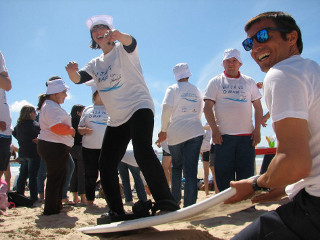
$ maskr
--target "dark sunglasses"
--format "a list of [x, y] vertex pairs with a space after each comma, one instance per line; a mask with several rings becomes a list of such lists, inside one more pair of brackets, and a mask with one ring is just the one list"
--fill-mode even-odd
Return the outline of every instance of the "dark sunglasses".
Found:
[[269, 28], [265, 28], [259, 31], [253, 36], [250, 38], [245, 39], [242, 43], [243, 46], [246, 51], [250, 51], [252, 49], [253, 45], [253, 40], [255, 39], [258, 41], [256, 42], [262, 43], [266, 42], [269, 38], [269, 36], [268, 31], [270, 30], [284, 32], [290, 32], [286, 29], [280, 28], [276, 28], [270, 27]]

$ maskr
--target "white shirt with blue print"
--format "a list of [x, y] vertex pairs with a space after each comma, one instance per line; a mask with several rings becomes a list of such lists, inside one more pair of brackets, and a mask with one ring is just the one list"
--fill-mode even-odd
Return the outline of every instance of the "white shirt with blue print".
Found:
[[173, 107], [173, 111], [170, 120], [169, 126], [167, 130], [167, 139], [168, 145], [175, 145], [181, 143], [198, 136], [204, 135], [204, 132], [201, 121], [201, 117], [203, 112], [203, 102], [202, 95], [199, 89], [190, 83], [188, 82], [180, 82], [169, 87], [167, 90], [162, 104], [166, 104]]
[[85, 127], [86, 125], [91, 129], [93, 130], [91, 134], [87, 134], [83, 135], [82, 142], [82, 146], [86, 148], [93, 149], [101, 149], [103, 139], [105, 131], [105, 130], [107, 126], [108, 115], [104, 106], [105, 105], [93, 105], [86, 107], [83, 112], [78, 126], [81, 127]]
[[262, 96], [253, 79], [241, 73], [239, 78], [229, 78], [223, 73], [210, 80], [204, 95], [204, 99], [207, 99], [215, 101], [214, 110], [216, 122], [221, 134], [235, 135], [244, 134], [251, 134], [254, 129], [252, 117], [252, 112], [253, 108], [252, 102], [261, 98]]
[[108, 112], [109, 116], [108, 125], [114, 127], [120, 126], [121, 125], [128, 121], [135, 112], [140, 109], [145, 108], [151, 109], [154, 114], [154, 106], [152, 98], [144, 79], [138, 55], [138, 51], [137, 47], [131, 54], [126, 51], [121, 43], [116, 43], [112, 51], [106, 54], [103, 54], [89, 62], [81, 71], [85, 71], [94, 79], [101, 98]]

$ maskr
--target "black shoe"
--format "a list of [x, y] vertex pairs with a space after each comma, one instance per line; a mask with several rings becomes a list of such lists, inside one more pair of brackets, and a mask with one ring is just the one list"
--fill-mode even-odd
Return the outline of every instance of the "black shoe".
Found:
[[128, 220], [132, 220], [138, 218], [133, 215], [135, 214], [117, 214], [117, 213], [110, 210], [108, 213], [102, 214], [100, 218], [97, 219], [97, 223], [98, 225], [105, 224], [109, 224], [113, 222], [118, 222]]
[[152, 215], [160, 215], [156, 212], [160, 210], [160, 214], [165, 213], [167, 213], [175, 211], [180, 209], [179, 205], [174, 201], [172, 200], [159, 200], [161, 201], [157, 201], [152, 208]]

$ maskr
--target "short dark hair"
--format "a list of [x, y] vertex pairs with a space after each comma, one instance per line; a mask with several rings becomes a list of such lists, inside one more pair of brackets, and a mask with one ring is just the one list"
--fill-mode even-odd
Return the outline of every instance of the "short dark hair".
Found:
[[[245, 30], [247, 33], [252, 26], [252, 25], [265, 19], [270, 19], [275, 23], [278, 28], [282, 28], [288, 30], [289, 32], [293, 31], [297, 31], [298, 34], [297, 45], [299, 52], [301, 55], [303, 49], [303, 45], [301, 31], [293, 17], [289, 14], [281, 11], [273, 11], [271, 12], [265, 12], [258, 15], [257, 16], [250, 19], [245, 26]], [[281, 32], [281, 35], [284, 40], [287, 40], [286, 36], [287, 32]]]

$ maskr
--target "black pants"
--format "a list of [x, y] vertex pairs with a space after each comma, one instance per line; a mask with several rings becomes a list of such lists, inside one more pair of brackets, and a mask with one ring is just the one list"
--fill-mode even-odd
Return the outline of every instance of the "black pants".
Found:
[[90, 149], [83, 147], [82, 148], [82, 154], [84, 163], [85, 175], [85, 189], [86, 197], [88, 201], [94, 201], [95, 198], [96, 182], [98, 178], [99, 170], [99, 165], [100, 149]]
[[69, 153], [71, 148], [62, 143], [46, 142], [48, 141], [39, 140], [37, 145], [39, 154], [41, 158], [45, 161], [47, 170], [47, 180], [45, 192], [45, 201], [44, 214], [46, 215], [55, 214], [59, 213], [62, 208], [62, 191], [65, 183], [68, 166], [69, 157]]
[[71, 152], [70, 152], [75, 165], [73, 173], [71, 178], [70, 185], [70, 192], [78, 192], [78, 194], [84, 194], [85, 192], [85, 175], [84, 164], [82, 154], [82, 146], [80, 145], [75, 145], [71, 148]]
[[294, 197], [293, 201], [280, 207], [274, 211], [269, 212], [261, 216], [246, 228], [243, 230], [232, 239], [236, 240], [253, 239], [288, 240], [286, 239], [295, 240], [301, 239], [310, 240], [320, 240], [320, 197], [315, 197], [310, 195], [303, 189]]
[[144, 176], [155, 201], [166, 200], [174, 201], [166, 180], [163, 169], [152, 147], [152, 138], [154, 123], [153, 114], [150, 109], [140, 109], [134, 113], [132, 117], [125, 123], [117, 127], [112, 127], [108, 126], [106, 130], [102, 146], [100, 158], [99, 162], [102, 186], [106, 196], [106, 200], [110, 210], [114, 211], [120, 214], [124, 213], [123, 205], [119, 186], [118, 169], [117, 171], [118, 164], [122, 159], [125, 153], [131, 139], [135, 158]]

